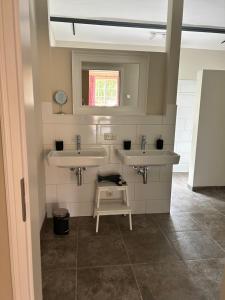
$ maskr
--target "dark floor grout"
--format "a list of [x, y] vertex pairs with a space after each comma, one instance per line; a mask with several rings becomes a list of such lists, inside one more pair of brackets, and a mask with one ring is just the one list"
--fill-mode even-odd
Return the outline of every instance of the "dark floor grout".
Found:
[[[124, 240], [120, 227], [118, 223], [118, 219], [117, 222], [117, 224], [120, 235], [120, 237], [122, 241], [123, 245], [127, 255], [130, 267], [135, 281], [136, 285], [137, 288], [139, 293], [140, 299], [140, 300], [144, 300], [143, 299], [140, 287], [138, 283], [137, 276], [136, 278], [135, 270], [133, 268], [129, 254]], [[152, 296], [153, 298], [153, 295]]]
[[182, 258], [176, 249], [174, 245], [170, 239], [168, 238], [166, 234], [162, 229], [158, 223], [157, 225], [157, 222], [153, 220], [153, 222], [158, 228], [162, 234], [169, 244], [170, 246], [174, 251], [178, 257], [182, 262], [183, 259]]

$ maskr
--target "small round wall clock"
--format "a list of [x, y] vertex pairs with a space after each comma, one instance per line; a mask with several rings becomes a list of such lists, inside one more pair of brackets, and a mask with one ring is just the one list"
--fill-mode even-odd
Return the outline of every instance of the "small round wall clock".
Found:
[[60, 105], [60, 109], [61, 108], [59, 113], [62, 113], [62, 106], [66, 103], [68, 98], [66, 94], [63, 90], [59, 90], [55, 92], [54, 95], [54, 99], [56, 103]]

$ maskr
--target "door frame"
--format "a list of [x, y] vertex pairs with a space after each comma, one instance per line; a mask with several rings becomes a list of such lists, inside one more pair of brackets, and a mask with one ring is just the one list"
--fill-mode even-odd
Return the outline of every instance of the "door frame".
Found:
[[[0, 3], [0, 118], [2, 133], [2, 138], [5, 180], [6, 198], [8, 221], [11, 270], [13, 294], [13, 299], [18, 300], [34, 300], [34, 289], [32, 253], [31, 227], [29, 189], [28, 182], [28, 173], [25, 118], [24, 101], [22, 75], [22, 54], [20, 32], [20, 25], [19, 0], [1, 0]], [[25, 186], [26, 222], [24, 222], [22, 216], [21, 193], [21, 179], [24, 178]]]

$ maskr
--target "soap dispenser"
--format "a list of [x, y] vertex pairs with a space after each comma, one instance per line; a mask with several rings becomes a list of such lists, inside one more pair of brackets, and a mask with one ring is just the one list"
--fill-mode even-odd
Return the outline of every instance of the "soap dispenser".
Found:
[[161, 150], [163, 149], [164, 143], [164, 142], [161, 135], [160, 136], [156, 141], [156, 149]]

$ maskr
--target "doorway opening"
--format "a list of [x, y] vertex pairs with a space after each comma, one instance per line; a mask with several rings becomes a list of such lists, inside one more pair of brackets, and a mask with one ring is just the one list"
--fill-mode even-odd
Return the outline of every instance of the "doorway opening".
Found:
[[173, 175], [174, 180], [179, 181], [178, 178], [182, 178], [182, 182], [187, 184], [188, 180], [189, 168], [191, 152], [192, 142], [193, 129], [194, 119], [194, 105], [196, 97], [196, 90], [197, 80], [191, 79], [193, 80], [184, 80], [180, 79], [178, 82], [177, 103], [177, 114], [176, 118], [175, 139], [174, 149], [176, 153], [179, 153], [180, 157], [180, 162], [178, 165], [174, 165], [173, 170], [174, 177]]

